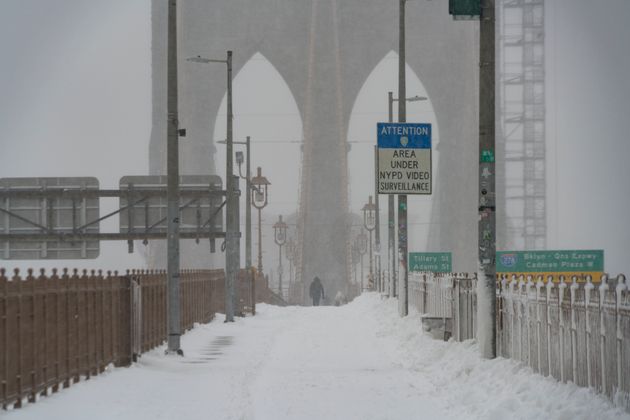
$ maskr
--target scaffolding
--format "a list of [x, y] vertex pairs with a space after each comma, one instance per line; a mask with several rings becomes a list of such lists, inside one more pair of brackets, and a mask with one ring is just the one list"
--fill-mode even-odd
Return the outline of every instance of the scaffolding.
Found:
[[547, 244], [546, 195], [545, 104], [544, 15], [544, 0], [504, 0], [498, 2], [499, 28], [499, 95], [500, 107], [498, 147], [503, 156], [498, 171], [503, 171], [503, 176], [497, 178], [497, 191], [504, 196], [504, 212], [501, 229], [504, 233], [498, 237], [498, 246], [503, 249], [545, 249]]

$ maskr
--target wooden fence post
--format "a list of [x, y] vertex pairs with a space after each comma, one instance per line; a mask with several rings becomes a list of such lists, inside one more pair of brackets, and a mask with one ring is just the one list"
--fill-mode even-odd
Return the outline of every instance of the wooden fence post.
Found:
[[8, 312], [9, 308], [8, 295], [8, 280], [5, 275], [5, 269], [0, 267], [0, 314], [2, 318], [0, 324], [0, 356], [2, 359], [0, 362], [0, 378], [1, 392], [0, 396], [1, 408], [6, 410], [8, 399], [9, 363], [8, 357], [9, 357], [9, 342], [8, 328], [9, 316]]
[[25, 285], [28, 291], [28, 299], [29, 303], [28, 308], [28, 320], [24, 323], [26, 324], [25, 331], [31, 334], [27, 341], [28, 345], [24, 348], [30, 348], [30, 354], [24, 366], [30, 380], [29, 386], [28, 401], [33, 403], [36, 399], [37, 378], [36, 377], [38, 368], [37, 363], [38, 354], [37, 353], [37, 346], [39, 331], [37, 331], [38, 322], [36, 315], [36, 300], [35, 279], [33, 276], [33, 269], [29, 268], [27, 271], [28, 275], [27, 276]]
[[49, 340], [48, 317], [47, 283], [47, 278], [45, 274], [45, 268], [40, 269], [40, 275], [36, 278], [35, 283], [36, 300], [35, 301], [36, 306], [34, 314], [37, 321], [38, 327], [36, 331], [37, 336], [35, 345], [36, 357], [36, 364], [35, 377], [36, 381], [35, 388], [35, 395], [48, 395], [48, 344]]
[[60, 345], [62, 335], [59, 330], [61, 322], [60, 321], [60, 287], [61, 287], [57, 268], [52, 268], [52, 275], [48, 281], [49, 298], [54, 302], [47, 317], [51, 325], [51, 332], [54, 337], [54, 345], [50, 346], [51, 354], [49, 360], [53, 365], [48, 367], [52, 370], [52, 392], [57, 393], [61, 382], [60, 367], [61, 358]]

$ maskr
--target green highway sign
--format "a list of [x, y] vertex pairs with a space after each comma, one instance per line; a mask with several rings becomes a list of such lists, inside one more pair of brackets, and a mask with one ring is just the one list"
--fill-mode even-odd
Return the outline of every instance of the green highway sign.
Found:
[[409, 253], [408, 264], [410, 272], [421, 272], [425, 271], [447, 273], [452, 271], [452, 257], [450, 252], [426, 252], [422, 253], [416, 252]]
[[451, 14], [455, 20], [464, 19], [479, 19], [481, 12], [481, 0], [449, 0], [449, 14]]
[[496, 269], [497, 273], [528, 273], [551, 272], [604, 272], [604, 259], [603, 250], [556, 250], [554, 251], [497, 251], [496, 256]]

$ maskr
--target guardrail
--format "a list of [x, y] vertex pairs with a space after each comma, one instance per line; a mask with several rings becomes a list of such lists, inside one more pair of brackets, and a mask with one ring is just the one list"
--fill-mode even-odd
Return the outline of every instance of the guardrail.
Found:
[[[604, 275], [596, 285], [588, 276], [585, 282], [573, 276], [570, 282], [539, 278], [501, 278], [497, 286], [497, 352], [499, 356], [521, 361], [540, 374], [553, 377], [563, 382], [572, 382], [579, 386], [588, 387], [607, 396], [618, 405], [630, 410], [630, 294], [628, 282], [623, 274], [612, 279]], [[470, 276], [465, 274], [411, 273], [409, 303], [418, 311], [431, 317], [450, 318], [453, 339], [460, 341], [476, 337], [476, 275]]]

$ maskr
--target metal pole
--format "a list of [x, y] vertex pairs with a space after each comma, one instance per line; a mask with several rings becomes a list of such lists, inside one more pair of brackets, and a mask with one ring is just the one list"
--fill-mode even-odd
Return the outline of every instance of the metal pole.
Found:
[[168, 296], [167, 300], [168, 310], [168, 330], [167, 353], [183, 354], [180, 345], [181, 330], [180, 325], [180, 283], [179, 272], [180, 268], [179, 241], [179, 171], [178, 140], [178, 97], [177, 74], [177, 0], [168, 0], [168, 37], [167, 114], [168, 118], [167, 131], [167, 226], [167, 272]]
[[259, 207], [258, 212], [258, 272], [262, 275], [263, 271], [262, 254], [262, 231], [261, 214], [261, 210]]
[[241, 257], [240, 240], [241, 236], [240, 225], [240, 177], [234, 174], [233, 179], [234, 203], [234, 209], [233, 213], [235, 230], [234, 243], [234, 250], [235, 254], [232, 261], [233, 267], [234, 279], [231, 292], [232, 294], [233, 307], [236, 315], [243, 316], [242, 311], [237, 311], [240, 307], [239, 303], [240, 301], [240, 291], [239, 274]]
[[250, 138], [248, 135], [246, 141], [246, 158], [247, 162], [246, 175], [246, 241], [246, 269], [250, 270], [252, 263], [252, 251], [251, 247], [252, 245], [251, 207], [251, 171]]
[[483, 357], [488, 358], [496, 357], [496, 235], [495, 180], [495, 0], [482, 0], [480, 23], [480, 57], [479, 90], [479, 151], [480, 155], [479, 174], [478, 249], [481, 287], [479, 289], [478, 313], [479, 337], [480, 350]]
[[234, 287], [236, 279], [236, 274], [234, 261], [237, 257], [236, 241], [238, 220], [235, 224], [234, 214], [236, 210], [233, 170], [233, 129], [232, 124], [233, 120], [232, 111], [232, 51], [227, 51], [227, 125], [226, 158], [226, 187], [227, 193], [226, 214], [226, 271], [225, 286], [226, 294], [225, 298], [226, 322], [234, 322]]
[[282, 298], [283, 297], [282, 278], [283, 271], [282, 262], [282, 245], [279, 245], [279, 265], [278, 269], [279, 281], [279, 294]]
[[254, 316], [256, 311], [255, 280], [252, 271], [252, 237], [251, 214], [251, 169], [250, 136], [246, 136], [246, 141], [246, 204], [246, 249], [245, 251], [246, 255], [246, 265], [247, 274], [251, 287], [251, 297], [252, 313]]
[[369, 272], [370, 280], [372, 281], [372, 285], [367, 284], [372, 288], [374, 287], [374, 280], [373, 259], [372, 234], [373, 230], [369, 230]]
[[380, 241], [380, 208], [379, 204], [378, 181], [378, 146], [375, 144], [374, 149], [375, 181], [374, 185], [375, 189], [375, 204], [376, 208], [375, 213], [375, 218], [376, 222], [375, 229], [375, 249], [376, 253], [375, 257], [376, 269], [376, 290], [381, 292], [381, 277], [380, 254], [381, 250]]
[[[402, 300], [401, 305], [401, 316], [406, 316], [408, 313], [408, 288], [407, 255], [408, 242], [407, 233], [407, 195], [398, 195], [398, 225], [399, 247], [399, 268], [402, 282], [400, 294]], [[405, 4], [406, 0], [399, 0], [400, 7], [399, 36], [399, 44], [398, 111], [398, 121], [402, 123], [406, 122], [406, 91], [405, 68], [406, 64], [405, 53]]]
[[363, 267], [364, 269], [363, 258], [363, 254], [361, 254], [360, 257], [360, 271], [361, 289], [361, 293], [363, 292], [364, 286], [364, 272]]
[[[293, 257], [289, 259], [289, 290], [291, 290], [291, 286], [293, 283]], [[287, 253], [288, 253], [292, 251], [288, 250]], [[290, 298], [290, 292], [289, 294], [289, 300]]]
[[[393, 194], [389, 194], [388, 197], [388, 229], [389, 233], [388, 238], [388, 261], [390, 281], [390, 297], [396, 297], [396, 280], [397, 258], [395, 245], [396, 241], [395, 222], [395, 198]], [[389, 122], [393, 123], [393, 92], [388, 92], [388, 100]]]

